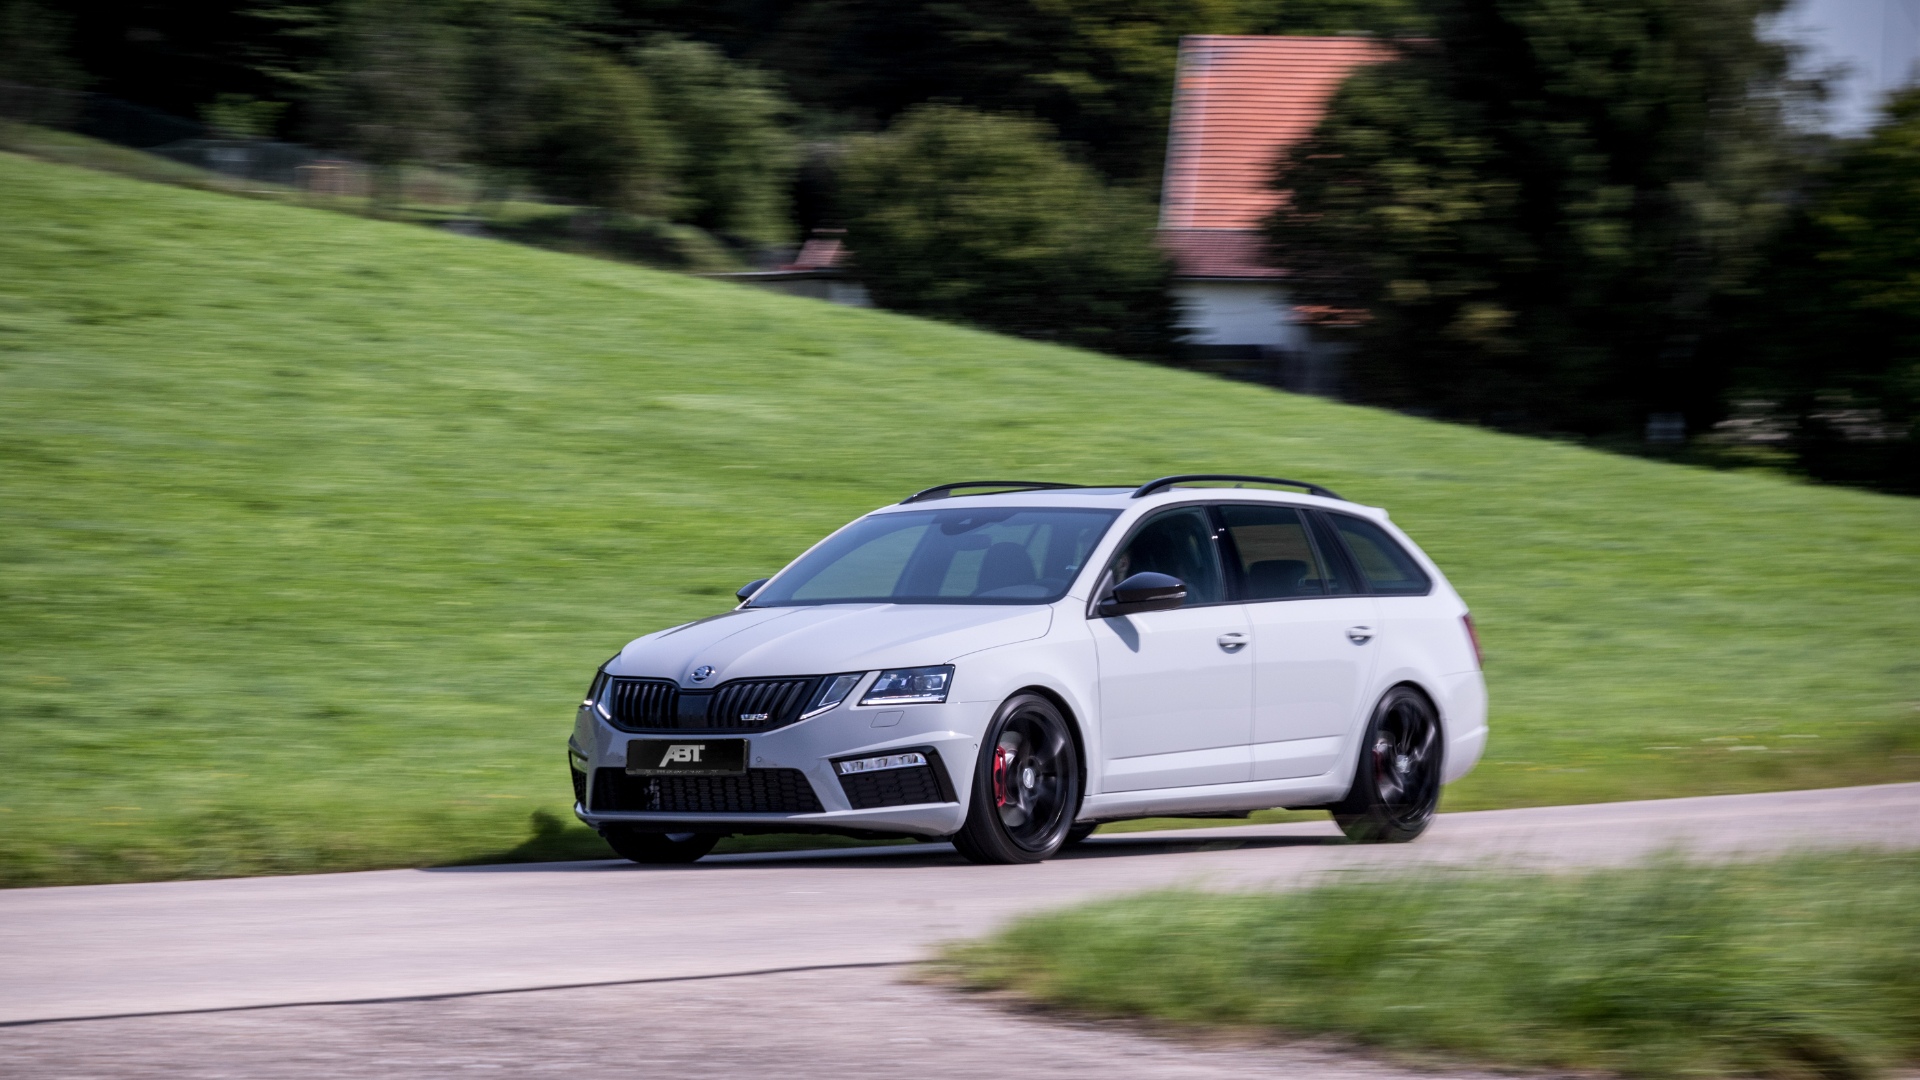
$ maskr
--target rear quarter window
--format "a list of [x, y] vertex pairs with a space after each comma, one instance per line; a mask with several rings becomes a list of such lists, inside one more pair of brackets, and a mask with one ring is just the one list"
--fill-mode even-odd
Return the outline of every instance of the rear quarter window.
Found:
[[1409, 553], [1381, 528], [1371, 522], [1339, 514], [1329, 514], [1331, 519], [1373, 593], [1389, 595], [1423, 595], [1431, 590], [1431, 580]]

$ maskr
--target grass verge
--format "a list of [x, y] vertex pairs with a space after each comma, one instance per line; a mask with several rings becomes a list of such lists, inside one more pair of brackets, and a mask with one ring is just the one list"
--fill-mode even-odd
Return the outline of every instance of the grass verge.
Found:
[[1096, 1015], [1146, 1017], [1197, 1028], [1255, 1028], [1288, 1035], [1334, 1035], [1392, 1051], [1424, 1052], [1500, 1066], [1601, 1071], [1635, 1077], [1763, 1077], [1798, 1080], [1868, 1077], [1920, 1061], [1920, 855], [1856, 853], [1741, 865], [1665, 864], [1572, 876], [1454, 872], [1338, 883], [1291, 893], [1229, 894], [1166, 892], [1114, 900], [1024, 920], [990, 940], [953, 948], [938, 971], [970, 988], [1008, 991], [1051, 1006]]
[[563, 749], [574, 706], [595, 666], [633, 636], [725, 609], [737, 585], [766, 574], [851, 517], [938, 482], [980, 475], [1111, 481], [1208, 470], [1304, 476], [1391, 512], [1442, 563], [1474, 609], [1488, 654], [1494, 734], [1487, 761], [1446, 796], [1450, 810], [1920, 779], [1920, 502], [1751, 474], [1709, 472], [1410, 418], [955, 327], [399, 224], [150, 183], [0, 154], [0, 711], [0, 884], [25, 885], [590, 856], [607, 850], [571, 819]]

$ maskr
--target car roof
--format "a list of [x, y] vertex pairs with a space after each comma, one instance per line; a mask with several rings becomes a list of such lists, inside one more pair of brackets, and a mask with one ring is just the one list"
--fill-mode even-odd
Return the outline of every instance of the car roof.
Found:
[[1134, 487], [1070, 487], [977, 494], [961, 494], [878, 508], [875, 513], [983, 507], [1103, 508], [1121, 510], [1185, 503], [1226, 501], [1320, 507], [1380, 520], [1388, 518], [1385, 510], [1339, 499], [1292, 491], [1240, 487], [1204, 486], [1175, 486], [1136, 499]]

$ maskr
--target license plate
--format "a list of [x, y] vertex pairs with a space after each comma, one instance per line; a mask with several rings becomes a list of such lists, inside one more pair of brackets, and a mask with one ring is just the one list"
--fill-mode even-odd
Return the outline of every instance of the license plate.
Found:
[[739, 775], [745, 773], [747, 764], [747, 739], [697, 739], [657, 740], [630, 740], [628, 744], [626, 772], [631, 775]]

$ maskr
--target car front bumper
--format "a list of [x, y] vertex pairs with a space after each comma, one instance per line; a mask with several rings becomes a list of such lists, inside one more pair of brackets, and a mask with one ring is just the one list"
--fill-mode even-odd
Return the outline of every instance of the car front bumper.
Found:
[[[614, 727], [591, 708], [582, 707], [570, 746], [578, 787], [575, 816], [597, 829], [616, 824], [670, 832], [825, 832], [933, 837], [949, 836], [961, 827], [980, 738], [995, 708], [989, 701], [874, 707], [845, 705], [818, 716], [766, 732], [698, 735], [671, 731], [629, 732]], [[628, 742], [638, 739], [701, 740], [745, 737], [749, 777], [739, 779], [671, 777], [650, 788], [650, 777], [626, 775]], [[876, 806], [873, 780], [843, 782], [834, 762], [910, 750], [928, 751], [929, 768], [938, 770], [939, 791], [907, 785], [911, 802], [899, 802], [898, 788], [890, 787], [892, 805]], [[767, 800], [737, 799], [734, 793], [779, 791], [790, 798], [803, 782], [818, 809], [761, 812], [728, 805]]]

